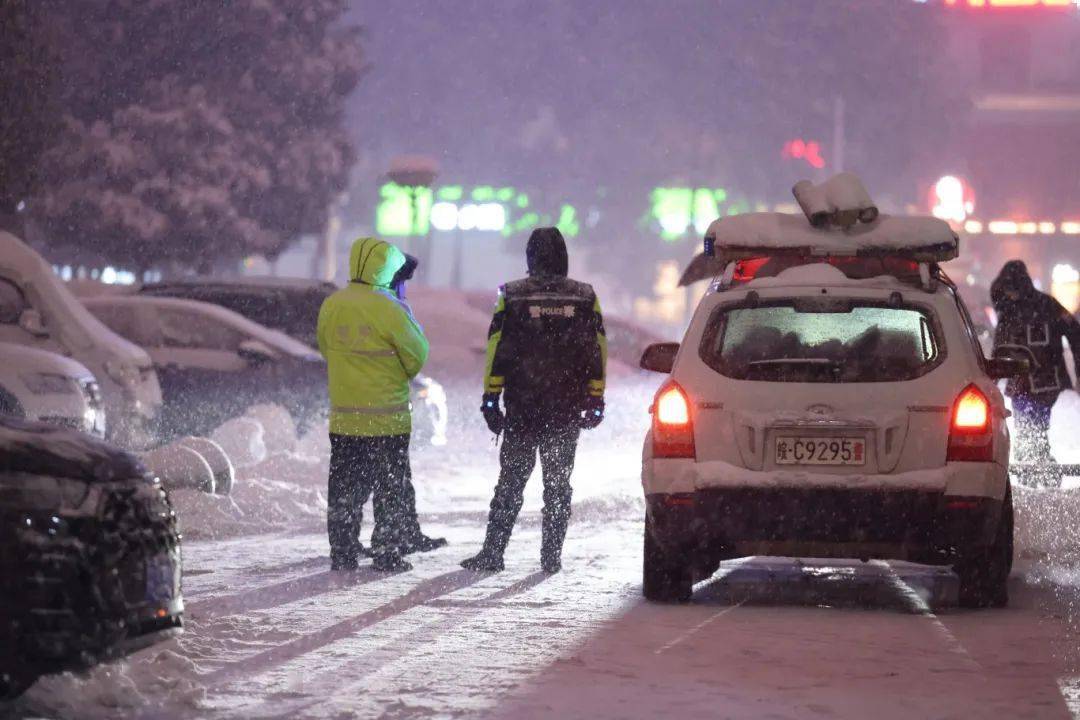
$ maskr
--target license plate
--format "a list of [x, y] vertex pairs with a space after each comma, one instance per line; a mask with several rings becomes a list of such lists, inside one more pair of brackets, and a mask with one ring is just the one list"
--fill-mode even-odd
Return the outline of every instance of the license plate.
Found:
[[780, 465], [851, 465], [860, 466], [865, 464], [865, 439], [861, 438], [793, 437], [777, 437], [775, 448], [775, 464]]

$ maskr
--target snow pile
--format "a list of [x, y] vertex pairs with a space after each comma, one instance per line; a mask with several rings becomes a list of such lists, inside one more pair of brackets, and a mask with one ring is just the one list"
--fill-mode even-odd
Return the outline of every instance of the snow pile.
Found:
[[267, 455], [267, 448], [264, 437], [264, 429], [261, 423], [255, 418], [244, 416], [228, 420], [210, 435], [211, 439], [218, 443], [237, 468], [249, 467], [266, 459]]
[[326, 426], [315, 428], [303, 439], [297, 437], [295, 426], [287, 411], [279, 406], [254, 406], [247, 415], [227, 421], [211, 435], [227, 452], [236, 467], [236, 481], [231, 496], [212, 495], [195, 490], [179, 489], [171, 493], [185, 537], [189, 539], [217, 539], [244, 534], [296, 528], [308, 529], [320, 526], [325, 522], [326, 502], [325, 494], [328, 448], [309, 436], [326, 436]]
[[26, 712], [45, 717], [75, 717], [92, 720], [127, 716], [137, 709], [155, 708], [148, 716], [172, 717], [189, 715], [201, 706], [206, 696], [205, 684], [201, 676], [206, 674], [197, 664], [183, 654], [176, 639], [147, 650], [130, 659], [98, 666], [84, 674], [65, 674], [42, 677], [20, 703], [26, 703]]
[[256, 421], [263, 427], [262, 439], [267, 448], [272, 448], [274, 453], [293, 452], [297, 443], [297, 429], [292, 417], [284, 407], [274, 404], [261, 404], [248, 409], [245, 416]]

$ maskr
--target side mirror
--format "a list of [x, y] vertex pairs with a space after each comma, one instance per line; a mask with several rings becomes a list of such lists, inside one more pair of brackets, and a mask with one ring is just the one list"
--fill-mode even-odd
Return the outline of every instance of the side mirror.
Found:
[[252, 339], [242, 341], [238, 349], [239, 356], [251, 365], [260, 365], [276, 358], [276, 353], [264, 343], [258, 340]]
[[1030, 370], [1030, 362], [1028, 358], [1022, 356], [1020, 352], [1006, 348], [1000, 348], [994, 351], [994, 356], [987, 361], [988, 373], [993, 380], [1018, 378], [1028, 374]]
[[639, 363], [641, 368], [650, 371], [664, 373], [671, 373], [674, 365], [675, 359], [680, 347], [680, 343], [670, 342], [652, 344], [645, 348]]
[[18, 321], [19, 327], [35, 337], [41, 338], [45, 338], [49, 336], [49, 332], [46, 327], [40, 312], [32, 308], [27, 308], [21, 314]]

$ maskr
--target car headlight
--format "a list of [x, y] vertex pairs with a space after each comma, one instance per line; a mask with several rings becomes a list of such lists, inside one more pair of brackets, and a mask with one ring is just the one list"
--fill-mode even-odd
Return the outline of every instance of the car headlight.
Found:
[[62, 395], [68, 395], [77, 393], [78, 389], [75, 383], [68, 377], [64, 375], [51, 373], [28, 373], [20, 375], [20, 378], [28, 390], [35, 395], [45, 395], [49, 394]]
[[103, 398], [99, 384], [94, 380], [83, 380], [79, 383], [83, 394], [92, 408], [97, 408], [101, 406]]

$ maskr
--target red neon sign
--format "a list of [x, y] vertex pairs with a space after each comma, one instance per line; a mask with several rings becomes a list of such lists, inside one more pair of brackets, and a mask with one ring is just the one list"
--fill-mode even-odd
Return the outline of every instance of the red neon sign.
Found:
[[821, 145], [816, 141], [807, 141], [801, 138], [796, 138], [785, 143], [783, 147], [782, 154], [784, 158], [805, 160], [812, 168], [821, 169], [825, 167], [825, 161], [821, 154]]

